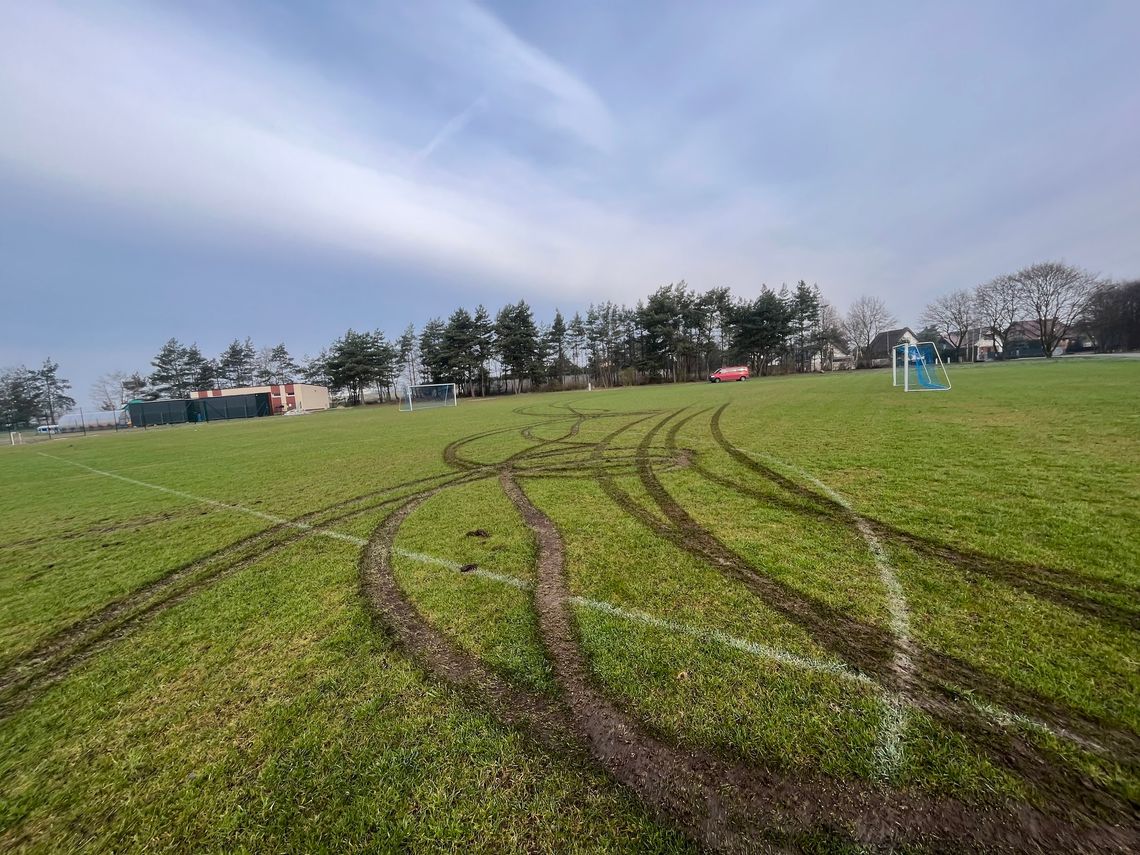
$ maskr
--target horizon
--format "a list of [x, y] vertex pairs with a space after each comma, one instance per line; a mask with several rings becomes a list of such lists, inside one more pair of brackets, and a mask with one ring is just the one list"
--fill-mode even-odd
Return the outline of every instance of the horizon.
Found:
[[544, 322], [608, 299], [631, 306], [663, 285], [684, 281], [699, 292], [726, 285], [740, 298], [805, 279], [842, 311], [861, 294], [882, 297], [901, 325], [912, 326], [932, 298], [1055, 257], [1118, 280], [1140, 273], [1140, 96], [1131, 62], [1140, 11], [1133, 3], [977, 3], [921, 8], [901, 3], [864, 8], [783, 2], [743, 8], [724, 3], [716, 14], [679, 3], [560, 7], [434, 1], [370, 6], [333, 2], [315, 13], [300, 6], [200, 4], [183, 11], [131, 2], [112, 7], [9, 6], [0, 29], [0, 105], [9, 131], [0, 138], [0, 268], [7, 304], [0, 326], [0, 367], [55, 359], [79, 403], [99, 374], [149, 370], [153, 355], [171, 336], [215, 356], [235, 337], [312, 356], [348, 329], [380, 329], [394, 339], [405, 326], [482, 303], [492, 310], [523, 297]]

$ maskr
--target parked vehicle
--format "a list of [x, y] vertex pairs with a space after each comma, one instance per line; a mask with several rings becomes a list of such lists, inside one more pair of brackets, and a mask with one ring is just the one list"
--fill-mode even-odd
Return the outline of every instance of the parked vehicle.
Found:
[[42, 425], [37, 427], [37, 433], [44, 434], [59, 434], [61, 430], [60, 426], [55, 424], [50, 424], [48, 425]]
[[748, 366], [731, 366], [729, 367], [722, 367], [709, 376], [710, 382], [716, 383], [724, 381], [740, 381], [747, 380], [750, 375]]

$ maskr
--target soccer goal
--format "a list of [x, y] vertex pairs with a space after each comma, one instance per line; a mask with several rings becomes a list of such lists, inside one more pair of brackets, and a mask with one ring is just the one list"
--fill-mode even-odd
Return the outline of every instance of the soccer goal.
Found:
[[452, 383], [437, 384], [410, 385], [406, 387], [401, 398], [400, 407], [400, 412], [410, 412], [422, 409], [451, 406], [457, 406], [457, 384]]
[[902, 385], [905, 391], [947, 391], [951, 389], [949, 377], [937, 347], [933, 341], [912, 343], [905, 342], [895, 346], [892, 350], [892, 385], [896, 387]]
[[10, 444], [14, 446], [23, 444], [23, 437], [22, 433], [18, 432], [10, 432]]

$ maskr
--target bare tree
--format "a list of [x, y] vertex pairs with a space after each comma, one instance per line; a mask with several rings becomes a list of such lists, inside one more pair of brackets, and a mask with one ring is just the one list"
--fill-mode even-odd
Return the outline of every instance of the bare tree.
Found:
[[1059, 262], [1042, 262], [1023, 269], [1010, 277], [1014, 289], [1025, 309], [1037, 320], [1039, 339], [1045, 356], [1051, 358], [1053, 351], [1070, 330], [1082, 317], [1100, 283], [1097, 276], [1087, 271]]
[[964, 345], [969, 329], [975, 324], [975, 310], [973, 296], [970, 291], [963, 289], [939, 297], [927, 305], [920, 318], [920, 322], [936, 329], [957, 352]]
[[91, 400], [103, 411], [115, 411], [124, 403], [126, 390], [125, 386], [129, 376], [125, 372], [113, 371], [100, 376], [92, 385], [90, 391]]
[[846, 318], [846, 330], [847, 336], [857, 349], [859, 363], [868, 364], [871, 343], [879, 333], [889, 328], [897, 322], [881, 298], [870, 296], [861, 296], [850, 306]]
[[974, 306], [979, 320], [989, 331], [1004, 353], [1008, 337], [1013, 326], [1023, 312], [1023, 306], [1018, 289], [1012, 276], [1001, 276], [976, 287], [974, 294]]
[[850, 347], [845, 330], [845, 326], [843, 318], [836, 307], [826, 301], [821, 301], [819, 331], [816, 343], [821, 359], [821, 367], [830, 370], [834, 367], [835, 351], [840, 350], [846, 352]]

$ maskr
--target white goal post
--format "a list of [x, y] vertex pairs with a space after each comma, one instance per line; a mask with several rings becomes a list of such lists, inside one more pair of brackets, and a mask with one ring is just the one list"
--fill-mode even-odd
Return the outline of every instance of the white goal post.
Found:
[[950, 391], [951, 385], [946, 368], [935, 342], [913, 342], [905, 341], [891, 348], [892, 385], [896, 387], [902, 385], [905, 392], [918, 391]]
[[18, 432], [10, 432], [10, 444], [14, 446], [23, 444], [23, 437], [22, 433]]
[[400, 412], [412, 412], [417, 410], [440, 407], [457, 406], [457, 384], [451, 383], [431, 384], [407, 385], [400, 399]]

